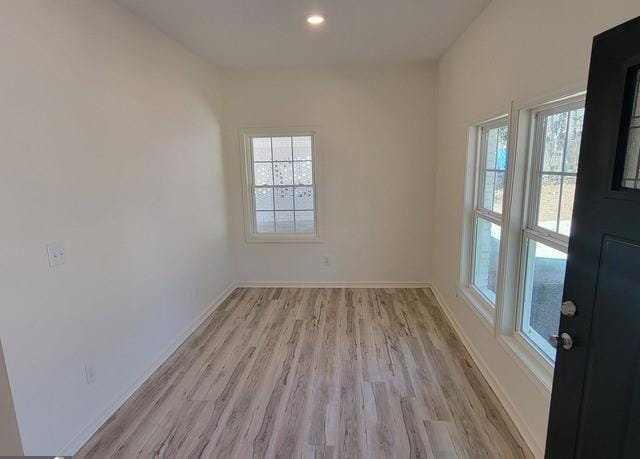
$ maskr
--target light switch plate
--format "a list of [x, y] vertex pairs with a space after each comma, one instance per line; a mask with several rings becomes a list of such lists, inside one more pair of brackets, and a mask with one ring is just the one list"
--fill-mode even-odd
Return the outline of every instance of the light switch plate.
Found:
[[47, 244], [47, 250], [49, 263], [49, 267], [52, 268], [61, 264], [65, 264], [66, 260], [66, 252], [65, 247], [63, 241], [56, 241]]

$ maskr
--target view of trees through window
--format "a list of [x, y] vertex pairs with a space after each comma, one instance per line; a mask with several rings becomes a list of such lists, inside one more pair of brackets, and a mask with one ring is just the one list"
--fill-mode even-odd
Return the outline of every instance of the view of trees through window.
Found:
[[522, 332], [536, 343], [547, 356], [553, 359], [555, 354], [553, 348], [547, 344], [548, 337], [557, 333], [558, 329], [567, 256], [567, 239], [570, 233], [584, 111], [582, 105], [541, 115], [537, 121], [539, 132], [533, 150], [536, 155], [537, 171], [533, 178], [534, 185], [532, 194], [529, 198], [530, 206], [535, 210], [535, 214], [529, 223], [524, 241], [525, 271], [523, 290]]
[[[517, 298], [516, 302], [503, 307], [517, 307], [516, 333], [521, 336], [535, 349], [550, 360], [555, 360], [555, 351], [547, 339], [558, 331], [572, 217], [584, 117], [584, 95], [577, 95], [522, 110], [532, 122], [521, 123], [522, 131], [514, 133], [519, 145], [525, 146], [526, 151], [518, 152], [511, 186], [516, 190], [511, 201], [506, 200], [510, 191], [507, 187], [508, 170], [512, 167], [509, 149], [510, 127], [508, 116], [500, 117], [477, 126], [477, 144], [473, 206], [469, 272], [470, 300], [483, 315], [490, 317], [500, 304], [501, 286], [506, 298]], [[501, 254], [501, 242], [504, 237], [512, 240], [505, 246], [511, 255]], [[508, 201], [510, 206], [510, 222], [505, 220], [503, 207]], [[634, 111], [640, 120], [640, 109], [634, 106]], [[640, 145], [640, 121], [638, 125], [638, 145]], [[634, 163], [640, 171], [640, 158]], [[640, 91], [640, 69], [637, 90]], [[636, 105], [640, 107], [640, 94]]]

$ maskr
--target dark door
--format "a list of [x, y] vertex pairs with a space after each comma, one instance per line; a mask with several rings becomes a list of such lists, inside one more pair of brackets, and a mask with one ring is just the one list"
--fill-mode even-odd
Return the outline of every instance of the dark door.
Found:
[[640, 458], [640, 107], [640, 17], [594, 37], [592, 52], [571, 237], [563, 298], [576, 304], [575, 314], [564, 304], [559, 333], [566, 333], [555, 341], [558, 345], [546, 449], [547, 458]]

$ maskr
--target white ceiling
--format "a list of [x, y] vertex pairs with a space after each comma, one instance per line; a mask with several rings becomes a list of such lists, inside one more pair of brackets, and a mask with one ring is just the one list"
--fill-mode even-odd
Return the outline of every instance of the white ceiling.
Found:
[[[154, 24], [187, 47], [220, 67], [247, 68], [304, 65], [411, 61], [436, 59], [463, 31], [491, 0], [115, 0], [139, 16]], [[322, 12], [327, 20], [319, 29], [313, 30], [306, 22], [306, 16], [311, 12]]]

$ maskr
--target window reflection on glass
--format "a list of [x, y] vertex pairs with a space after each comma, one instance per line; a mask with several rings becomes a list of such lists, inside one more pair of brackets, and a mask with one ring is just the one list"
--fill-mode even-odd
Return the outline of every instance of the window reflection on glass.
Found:
[[560, 308], [564, 283], [567, 255], [562, 252], [534, 240], [528, 240], [526, 249], [523, 311], [521, 321], [522, 332], [548, 357], [553, 360], [555, 356], [554, 350], [547, 342], [548, 337], [557, 333], [560, 319]]
[[486, 129], [484, 133], [486, 145], [484, 152], [482, 178], [480, 194], [481, 198], [480, 206], [485, 209], [492, 211], [499, 214], [502, 213], [503, 198], [507, 163], [508, 126], [501, 126]]
[[575, 180], [577, 171], [584, 113], [584, 108], [573, 109], [545, 115], [538, 121], [543, 123], [542, 154], [539, 176], [538, 207], [536, 223], [539, 227], [564, 236], [569, 236], [570, 232], [575, 190]]
[[499, 262], [501, 227], [478, 216], [476, 220], [474, 248], [473, 285], [491, 304], [495, 304], [497, 291], [498, 266]]

